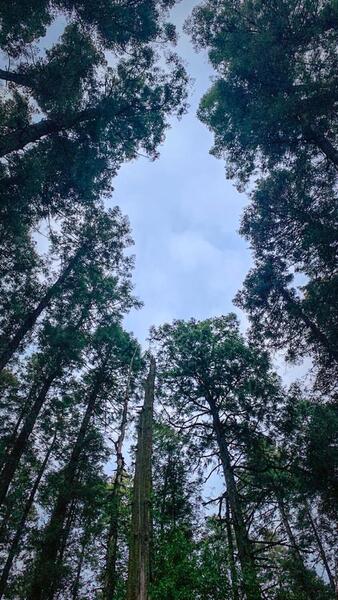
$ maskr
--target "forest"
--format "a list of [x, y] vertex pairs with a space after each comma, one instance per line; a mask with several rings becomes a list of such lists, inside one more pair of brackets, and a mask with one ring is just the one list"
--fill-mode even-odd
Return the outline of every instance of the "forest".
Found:
[[[146, 346], [125, 324], [131, 311], [142, 311], [142, 301], [135, 292], [132, 225], [121, 207], [114, 205], [114, 181], [123, 165], [138, 162], [140, 155], [156, 162], [170, 128], [180, 128], [190, 107], [191, 77], [184, 58], [177, 50], [177, 27], [170, 19], [177, 0], [1, 0], [0, 5], [0, 391], [0, 600], [333, 600], [338, 597], [338, 421], [337, 398], [338, 349], [337, 188], [338, 150], [338, 0], [183, 0], [189, 14], [183, 29], [194, 51], [202, 54], [213, 72], [207, 92], [200, 98], [197, 119], [212, 135], [211, 153], [225, 168], [225, 177], [247, 198], [239, 232], [251, 250], [251, 266], [233, 301], [233, 312], [200, 318], [173, 318], [150, 327]], [[280, 356], [290, 368], [301, 367], [306, 376], [284, 381], [275, 365]]]

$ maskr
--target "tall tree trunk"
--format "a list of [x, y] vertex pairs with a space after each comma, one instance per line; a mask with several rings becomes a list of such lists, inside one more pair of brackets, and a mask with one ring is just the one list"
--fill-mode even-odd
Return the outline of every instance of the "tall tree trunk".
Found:
[[31, 589], [28, 598], [31, 600], [48, 600], [53, 597], [61, 579], [60, 566], [57, 560], [58, 554], [65, 537], [64, 525], [70, 503], [73, 499], [74, 489], [79, 463], [90, 421], [94, 411], [98, 394], [101, 386], [101, 376], [104, 368], [101, 368], [98, 373], [87, 403], [87, 407], [69, 460], [64, 470], [61, 486], [50, 520], [46, 527], [39, 555], [36, 562]]
[[116, 454], [116, 471], [111, 494], [111, 513], [107, 544], [107, 550], [104, 579], [104, 585], [103, 596], [104, 600], [112, 600], [115, 592], [117, 580], [116, 567], [118, 542], [119, 520], [121, 493], [121, 487], [123, 479], [124, 466], [123, 449], [123, 445], [125, 437], [127, 423], [130, 387], [133, 362], [135, 354], [134, 352], [129, 368], [126, 391], [124, 399], [119, 436], [115, 444]]
[[229, 500], [227, 496], [226, 501], [226, 527], [228, 544], [229, 556], [229, 562], [231, 578], [232, 590], [232, 594], [233, 600], [239, 600], [239, 596], [238, 579], [237, 571], [235, 559], [233, 539], [232, 530]]
[[291, 527], [284, 501], [280, 493], [276, 491], [276, 498], [283, 525], [288, 538], [295, 561], [298, 566], [297, 571], [297, 579], [300, 586], [303, 590], [308, 598], [312, 600], [316, 600], [317, 595], [312, 589], [311, 583], [309, 583], [305, 566], [302, 555]]
[[151, 466], [152, 454], [153, 416], [155, 372], [155, 360], [151, 358], [149, 374], [146, 381], [144, 405], [141, 412], [139, 422], [133, 494], [131, 530], [128, 569], [127, 600], [148, 600], [148, 593], [150, 574], [151, 518], [151, 506], [152, 472]]
[[5, 345], [0, 354], [0, 372], [3, 370], [19, 347], [25, 336], [34, 326], [38, 318], [41, 314], [49, 305], [51, 301], [57, 294], [65, 281], [87, 249], [87, 244], [83, 244], [69, 261], [67, 266], [54, 283], [46, 292], [34, 310], [29, 313], [24, 319], [18, 330], [10, 340]]
[[232, 517], [242, 575], [244, 589], [247, 600], [261, 600], [262, 596], [258, 581], [256, 567], [242, 511], [241, 504], [234, 475], [229, 452], [225, 439], [223, 428], [215, 401], [209, 397], [208, 401], [213, 421], [213, 425], [223, 470]]
[[3, 598], [7, 584], [12, 565], [18, 550], [19, 544], [23, 534], [27, 518], [29, 514], [33, 504], [37, 490], [43, 475], [56, 440], [56, 432], [53, 439], [47, 451], [37, 476], [24, 507], [21, 518], [12, 541], [4, 567], [0, 579], [0, 600]]
[[313, 518], [309, 507], [306, 502], [306, 512], [309, 522], [314, 534], [318, 547], [320, 555], [326, 571], [331, 588], [335, 593], [335, 583], [333, 574], [331, 571], [327, 558], [324, 548], [317, 530], [317, 527]]
[[46, 399], [49, 390], [52, 384], [59, 372], [59, 366], [53, 370], [46, 378], [30, 410], [25, 419], [21, 430], [18, 436], [14, 442], [4, 462], [3, 470], [2, 470], [0, 478], [0, 507], [4, 503], [6, 498], [9, 487], [12, 481], [20, 460], [27, 447], [28, 440], [32, 432], [42, 407]]

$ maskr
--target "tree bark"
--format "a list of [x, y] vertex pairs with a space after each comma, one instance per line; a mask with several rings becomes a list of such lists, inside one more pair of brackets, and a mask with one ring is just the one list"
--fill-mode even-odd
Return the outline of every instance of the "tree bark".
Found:
[[0, 506], [4, 503], [9, 488], [20, 460], [27, 446], [28, 441], [37, 420], [38, 416], [45, 401], [48, 392], [54, 380], [57, 376], [60, 368], [55, 368], [45, 380], [30, 410], [25, 419], [21, 430], [4, 462], [4, 464], [0, 479]]
[[124, 460], [122, 451], [126, 431], [128, 412], [130, 386], [132, 366], [135, 354], [134, 352], [130, 365], [128, 375], [127, 386], [123, 406], [119, 436], [115, 445], [116, 449], [116, 470], [111, 497], [111, 514], [107, 545], [107, 550], [105, 570], [103, 597], [104, 600], [112, 600], [115, 592], [117, 580], [116, 568], [118, 544], [119, 520], [121, 493], [121, 487], [123, 479], [124, 465]]
[[89, 424], [95, 408], [97, 398], [101, 384], [101, 377], [103, 368], [101, 368], [98, 373], [87, 403], [86, 411], [84, 416], [68, 463], [64, 469], [63, 479], [59, 493], [51, 516], [49, 522], [46, 527], [39, 555], [35, 567], [31, 589], [27, 599], [32, 600], [48, 600], [53, 597], [59, 585], [61, 576], [59, 566], [57, 559], [60, 548], [65, 538], [64, 533], [64, 525], [68, 509], [74, 493], [73, 489], [78, 469], [80, 459]]
[[51, 444], [48, 449], [35, 481], [25, 504], [21, 518], [12, 541], [6, 561], [0, 579], [0, 600], [2, 599], [6, 589], [8, 579], [11, 569], [14, 560], [18, 550], [19, 544], [23, 534], [26, 521], [32, 507], [38, 487], [42, 478], [50, 456], [55, 444], [56, 438], [56, 434], [55, 434]]
[[27, 315], [24, 319], [18, 330], [12, 338], [8, 342], [2, 350], [0, 354], [0, 372], [3, 370], [19, 347], [25, 336], [34, 326], [38, 318], [45, 309], [49, 306], [50, 302], [57, 294], [63, 284], [78, 262], [87, 249], [87, 244], [83, 244], [69, 261], [67, 266], [54, 283], [47, 291], [34, 310]]
[[155, 369], [155, 360], [151, 358], [150, 368], [145, 387], [145, 394], [144, 405], [140, 414], [136, 458], [133, 494], [131, 533], [128, 567], [127, 600], [148, 600], [148, 593], [150, 574], [151, 520], [151, 501], [152, 479], [151, 461], [152, 457], [153, 416]]
[[261, 600], [262, 596], [258, 581], [256, 567], [242, 511], [236, 483], [233, 472], [229, 451], [225, 440], [223, 428], [215, 401], [209, 396], [208, 401], [213, 421], [213, 425], [223, 470], [232, 517], [238, 553], [243, 579], [243, 586], [247, 600]]

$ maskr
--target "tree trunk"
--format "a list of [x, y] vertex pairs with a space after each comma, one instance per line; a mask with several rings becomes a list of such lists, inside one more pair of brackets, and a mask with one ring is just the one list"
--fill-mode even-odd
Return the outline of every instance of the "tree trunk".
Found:
[[81, 574], [83, 565], [85, 550], [88, 542], [86, 534], [82, 537], [81, 549], [75, 579], [72, 589], [72, 600], [78, 600], [80, 587]]
[[331, 588], [335, 593], [335, 584], [334, 577], [329, 565], [326, 554], [319, 535], [317, 529], [316, 525], [312, 516], [310, 508], [308, 507], [306, 502], [306, 510], [307, 516], [315, 537], [318, 547], [320, 555], [326, 571]]
[[48, 524], [46, 527], [39, 555], [37, 560], [30, 592], [28, 596], [29, 600], [48, 600], [53, 597], [61, 579], [60, 566], [57, 560], [58, 554], [62, 544], [65, 538], [64, 533], [64, 525], [68, 509], [73, 496], [75, 483], [80, 459], [89, 424], [94, 411], [97, 397], [100, 389], [101, 381], [101, 377], [103, 369], [101, 368], [97, 375], [95, 383], [89, 396], [86, 411], [81, 424], [76, 441], [68, 463], [64, 469], [63, 480], [53, 511]]
[[231, 578], [232, 590], [232, 594], [233, 600], [239, 600], [238, 578], [236, 564], [235, 560], [233, 539], [230, 512], [229, 500], [230, 499], [226, 498], [226, 525], [228, 545], [229, 555], [229, 562]]
[[295, 561], [298, 566], [297, 573], [297, 579], [301, 587], [305, 593], [308, 598], [312, 600], [316, 600], [316, 593], [312, 589], [312, 587], [308, 580], [306, 569], [301, 552], [300, 551], [296, 540], [291, 527], [288, 516], [287, 511], [285, 507], [284, 502], [280, 494], [276, 491], [276, 497], [279, 510], [284, 528], [288, 538]]
[[219, 417], [218, 409], [214, 400], [210, 397], [208, 400], [213, 421], [213, 425], [223, 470], [232, 517], [238, 552], [242, 573], [244, 590], [247, 600], [261, 600], [262, 597], [258, 581], [256, 567], [251, 547], [251, 543], [249, 539], [245, 524], [240, 501], [234, 476], [229, 452], [224, 435], [223, 427]]
[[0, 507], [4, 503], [9, 488], [20, 460], [27, 446], [28, 441], [37, 420], [38, 416], [45, 401], [48, 392], [54, 380], [58, 374], [60, 368], [55, 368], [45, 380], [30, 410], [25, 419], [21, 430], [4, 462], [4, 466], [0, 478]]
[[0, 372], [3, 370], [19, 347], [25, 336], [34, 326], [38, 318], [41, 314], [49, 305], [51, 300], [55, 297], [68, 276], [72, 271], [87, 248], [87, 244], [83, 244], [70, 260], [67, 266], [52, 286], [47, 291], [34, 310], [27, 315], [24, 319], [18, 330], [12, 338], [8, 342], [2, 350], [0, 356]]
[[[0, 158], [15, 151], [21, 150], [27, 145], [38, 141], [45, 136], [56, 135], [66, 130], [70, 130], [83, 123], [98, 121], [109, 108], [109, 97], [102, 99], [98, 105], [91, 108], [87, 108], [72, 114], [63, 114], [53, 119], [43, 119], [36, 123], [32, 123], [23, 129], [13, 131], [0, 138]], [[137, 107], [126, 104], [120, 107], [114, 114], [111, 110], [111, 121], [116, 117], [130, 114]]]
[[86, 121], [92, 121], [99, 116], [99, 109], [85, 109], [74, 114], [68, 115], [62, 115], [59, 120], [57, 118], [53, 119], [43, 119], [35, 123], [32, 123], [23, 129], [14, 131], [9, 133], [0, 140], [0, 157], [3, 157], [12, 152], [20, 150], [30, 143], [38, 142], [43, 137], [51, 135], [55, 135]]
[[128, 412], [130, 386], [132, 366], [135, 354], [134, 352], [130, 365], [128, 375], [127, 386], [124, 401], [119, 435], [115, 445], [116, 449], [116, 470], [111, 497], [111, 512], [110, 525], [108, 534], [106, 562], [105, 569], [103, 597], [104, 600], [112, 600], [115, 592], [117, 580], [116, 569], [118, 542], [119, 519], [121, 495], [121, 487], [123, 479], [124, 465], [124, 460], [122, 451], [126, 431]]
[[311, 332], [313, 336], [318, 342], [328, 353], [334, 361], [338, 361], [338, 351], [334, 348], [332, 346], [324, 333], [320, 329], [308, 316], [303, 309], [298, 301], [292, 298], [288, 290], [283, 287], [278, 287], [281, 295], [287, 304], [290, 305]]
[[28, 87], [32, 87], [32, 83], [29, 78], [25, 74], [18, 72], [13, 72], [8, 70], [0, 69], [0, 79], [10, 82], [16, 83], [16, 84]]
[[154, 396], [155, 370], [155, 360], [151, 358], [150, 368], [145, 387], [145, 396], [144, 403], [139, 420], [138, 436], [133, 493], [131, 532], [128, 567], [127, 600], [149, 600], [148, 591], [150, 575], [151, 517], [151, 501], [152, 479], [151, 463], [152, 455], [153, 412]]
[[3, 598], [11, 568], [14, 560], [17, 553], [19, 544], [24, 531], [25, 524], [33, 504], [37, 490], [43, 475], [51, 453], [54, 447], [56, 439], [56, 432], [51, 444], [48, 449], [35, 481], [31, 490], [28, 498], [24, 506], [23, 512], [10, 547], [0, 580], [0, 600]]
[[338, 152], [331, 142], [324, 135], [318, 131], [309, 126], [305, 126], [305, 134], [307, 141], [316, 145], [326, 157], [329, 161], [333, 163], [336, 168], [338, 168]]

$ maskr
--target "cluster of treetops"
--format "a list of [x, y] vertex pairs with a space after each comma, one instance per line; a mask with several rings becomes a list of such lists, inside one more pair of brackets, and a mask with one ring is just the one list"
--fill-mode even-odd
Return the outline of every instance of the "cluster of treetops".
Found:
[[[216, 77], [200, 104], [198, 115], [214, 134], [213, 155], [225, 159], [227, 175], [250, 196], [240, 229], [252, 249], [254, 264], [234, 302], [248, 314], [250, 328], [244, 337], [235, 315], [165, 324], [150, 331], [150, 351], [144, 354], [136, 339], [122, 326], [127, 313], [141, 305], [133, 293], [129, 222], [118, 208], [105, 208], [118, 167], [142, 153], [155, 160], [171, 117], [186, 112], [189, 77], [174, 49], [176, 30], [167, 20], [176, 0], [3, 0], [0, 5], [0, 41], [2, 52], [0, 122], [1, 233], [0, 238], [0, 365], [1, 371], [0, 598], [39, 600], [330, 600], [337, 594], [337, 423], [337, 216], [338, 123], [337, 0], [205, 0], [195, 7], [185, 27], [197, 49], [206, 49]], [[306, 362], [309, 372], [306, 380], [285, 387], [273, 369], [270, 358], [281, 352], [289, 362]], [[217, 497], [210, 492], [216, 477]]]

